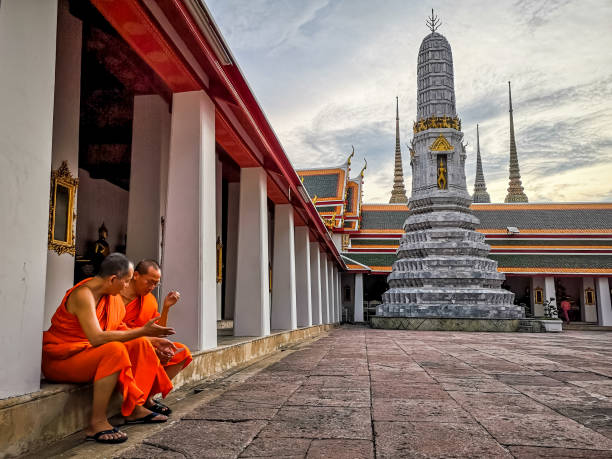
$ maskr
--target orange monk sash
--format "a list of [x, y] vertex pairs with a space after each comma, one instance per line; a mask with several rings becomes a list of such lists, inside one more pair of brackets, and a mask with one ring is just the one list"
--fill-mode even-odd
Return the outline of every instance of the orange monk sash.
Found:
[[124, 321], [127, 326], [131, 328], [135, 328], [144, 326], [151, 319], [159, 316], [157, 300], [153, 294], [150, 293], [142, 297], [137, 297], [125, 306], [126, 315], [125, 316]]
[[[159, 316], [157, 299], [150, 293], [142, 297], [137, 297], [125, 306], [126, 312], [124, 320], [125, 324], [131, 328], [143, 327], [149, 320]], [[184, 351], [176, 353], [170, 361], [164, 364], [164, 366], [171, 366], [183, 362], [182, 368], [186, 367], [193, 359], [189, 349], [183, 343], [174, 342], [173, 344], [178, 348], [184, 348]]]

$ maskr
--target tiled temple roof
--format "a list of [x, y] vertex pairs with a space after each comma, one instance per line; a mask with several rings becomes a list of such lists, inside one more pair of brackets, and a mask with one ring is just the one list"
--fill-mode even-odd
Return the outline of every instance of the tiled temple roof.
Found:
[[602, 255], [581, 255], [561, 256], [553, 254], [549, 255], [537, 254], [489, 254], [490, 258], [498, 261], [500, 267], [509, 268], [554, 268], [577, 269], [588, 268], [612, 270], [612, 256]]
[[407, 217], [409, 212], [407, 206], [403, 205], [369, 205], [363, 204], [361, 211], [361, 229], [397, 229], [401, 231], [403, 227], [404, 222]]
[[515, 205], [498, 205], [473, 205], [472, 210], [475, 216], [479, 218], [481, 222], [479, 227], [483, 229], [493, 229], [498, 228], [505, 229], [510, 226], [519, 228], [532, 229], [612, 229], [612, 204], [598, 204], [592, 205], [582, 204], [561, 204], [539, 205], [535, 204]]
[[335, 197], [337, 194], [339, 175], [340, 174], [337, 173], [333, 174], [309, 175], [303, 175], [303, 184], [311, 197], [317, 196], [319, 198], [324, 198]]

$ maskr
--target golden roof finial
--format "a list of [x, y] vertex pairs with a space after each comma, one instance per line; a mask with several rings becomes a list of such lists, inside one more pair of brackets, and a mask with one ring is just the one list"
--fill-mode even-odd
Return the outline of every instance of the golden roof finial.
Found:
[[354, 155], [355, 154], [354, 147], [352, 144], [352, 151], [347, 160], [347, 165], [350, 166], [351, 164], [351, 159]]
[[360, 175], [363, 179], [364, 175], [364, 172], [367, 168], [367, 161], [364, 157], [364, 160], [365, 164], [360, 173]]

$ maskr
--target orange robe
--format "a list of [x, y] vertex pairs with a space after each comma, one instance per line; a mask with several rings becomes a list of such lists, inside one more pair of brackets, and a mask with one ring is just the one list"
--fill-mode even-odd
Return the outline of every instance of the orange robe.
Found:
[[[141, 327], [150, 320], [159, 316], [157, 300], [153, 294], [149, 293], [143, 297], [137, 297], [125, 306], [126, 312], [124, 320], [125, 324], [131, 328]], [[163, 366], [170, 366], [183, 362], [183, 369], [192, 361], [192, 357], [188, 348], [184, 344], [177, 342], [172, 343], [178, 348], [185, 350], [175, 354], [173, 358]]]
[[[124, 416], [130, 416], [136, 405], [144, 405], [147, 395], [161, 392], [164, 397], [173, 387], [156, 354], [155, 350], [147, 338], [143, 337], [124, 342], [114, 341], [95, 347], [87, 339], [76, 316], [67, 311], [66, 306], [69, 295], [78, 287], [91, 279], [86, 279], [68, 290], [62, 302], [51, 319], [51, 328], [43, 333], [42, 371], [47, 379], [58, 382], [72, 382], [79, 383], [96, 381], [112, 374], [119, 372], [118, 380], [123, 398], [121, 411]], [[99, 302], [96, 308], [96, 313], [102, 331], [128, 330], [124, 322], [125, 308], [119, 295], [105, 295]]]

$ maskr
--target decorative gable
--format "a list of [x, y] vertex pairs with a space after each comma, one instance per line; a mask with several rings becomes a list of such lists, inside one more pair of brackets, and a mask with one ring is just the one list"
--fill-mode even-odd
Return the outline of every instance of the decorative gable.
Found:
[[445, 137], [441, 134], [439, 136], [433, 143], [430, 147], [431, 152], [432, 151], [453, 151], [454, 149]]

